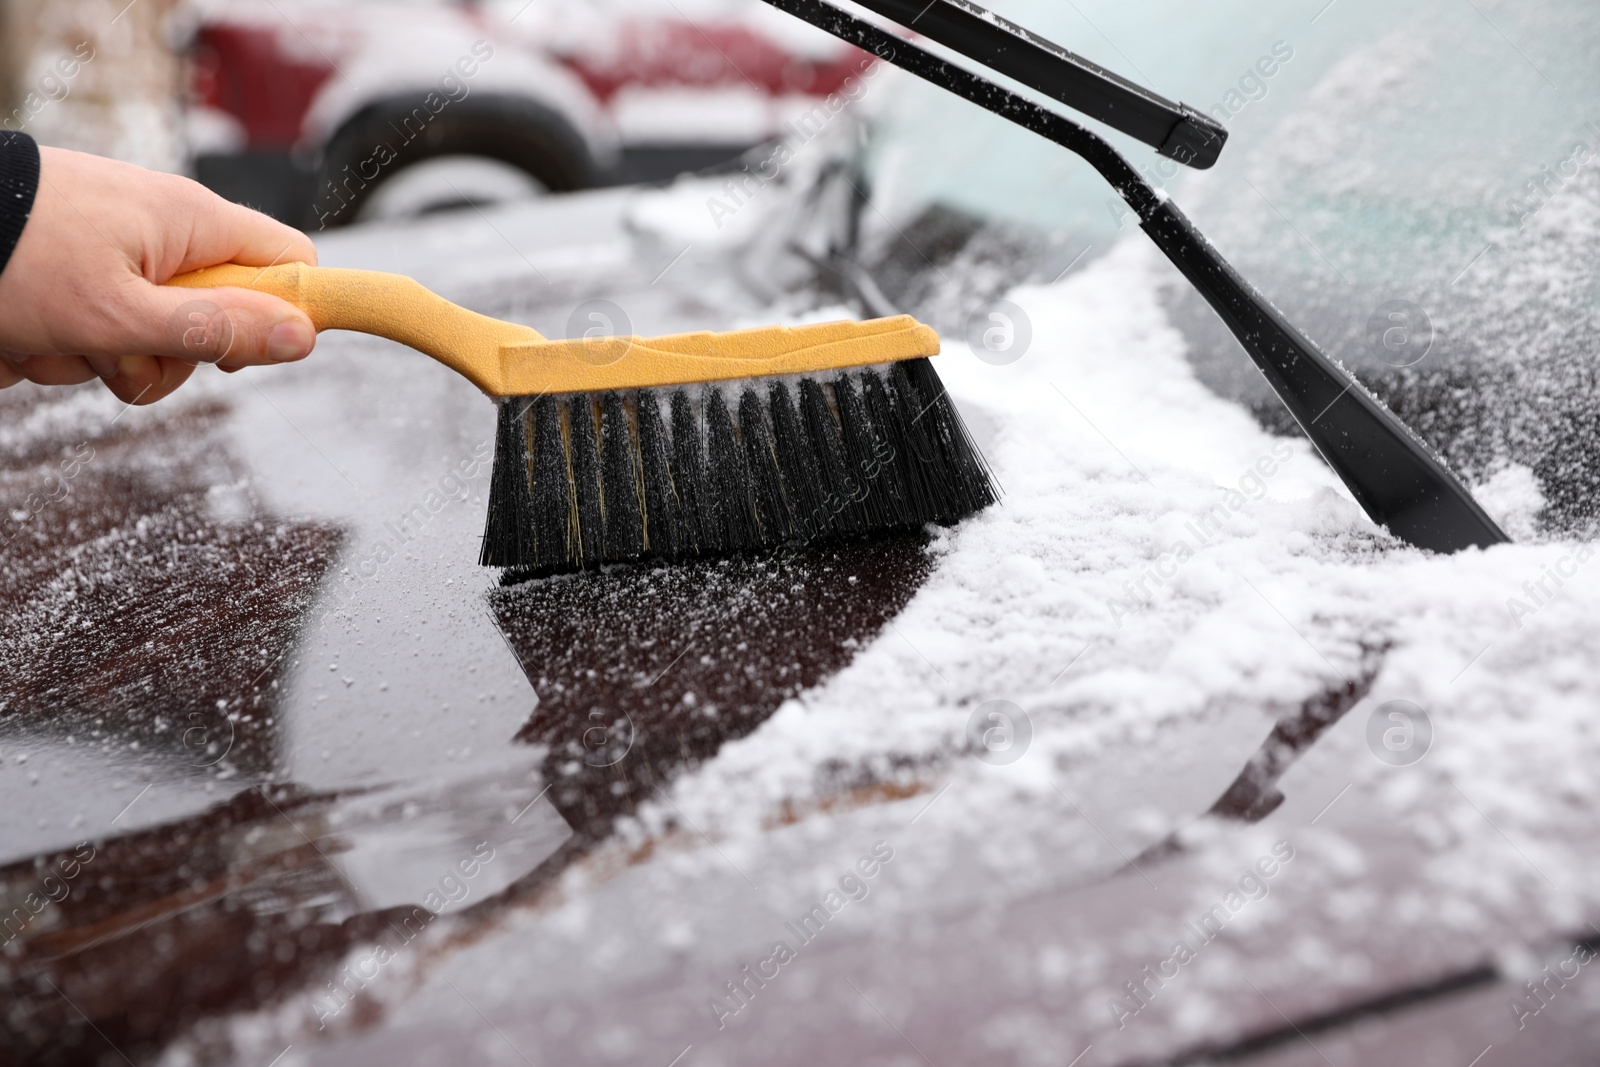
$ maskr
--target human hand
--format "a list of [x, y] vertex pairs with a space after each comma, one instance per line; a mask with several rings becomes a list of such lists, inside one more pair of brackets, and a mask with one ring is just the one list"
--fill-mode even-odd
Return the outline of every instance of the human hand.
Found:
[[[228, 370], [305, 358], [315, 344], [315, 330], [306, 314], [276, 297], [243, 289], [168, 289], [161, 284], [179, 273], [228, 262], [260, 267], [283, 262], [316, 263], [316, 250], [306, 235], [252, 210], [227, 202], [191, 180], [83, 153], [41, 147], [40, 181], [31, 214], [0, 280], [0, 389], [25, 379], [42, 384], [74, 384], [100, 378], [123, 402], [148, 404], [169, 394], [186, 380], [200, 361]], [[205, 300], [222, 312], [192, 317], [184, 308]]]

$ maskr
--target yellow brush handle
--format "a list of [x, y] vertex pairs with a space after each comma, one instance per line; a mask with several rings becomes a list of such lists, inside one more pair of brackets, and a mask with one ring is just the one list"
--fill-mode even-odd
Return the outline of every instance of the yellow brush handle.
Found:
[[529, 327], [498, 320], [467, 310], [441, 298], [407, 276], [372, 271], [315, 267], [290, 262], [265, 268], [231, 264], [202, 269], [172, 278], [167, 284], [189, 288], [236, 287], [267, 293], [293, 304], [306, 313], [318, 330], [343, 329], [385, 337], [422, 351], [476, 382], [486, 368], [496, 368], [501, 346], [534, 343], [545, 339]]
[[636, 336], [548, 341], [531, 328], [490, 318], [458, 307], [404, 276], [377, 272], [314, 267], [293, 263], [261, 268], [227, 264], [174, 277], [167, 284], [191, 288], [236, 287], [268, 293], [301, 307], [318, 329], [347, 329], [385, 337], [422, 351], [470, 380], [488, 395], [498, 397], [654, 387], [779, 374], [806, 373], [934, 355], [941, 349], [935, 331], [906, 315], [867, 321], [766, 327], [720, 333], [700, 332], [645, 339]]

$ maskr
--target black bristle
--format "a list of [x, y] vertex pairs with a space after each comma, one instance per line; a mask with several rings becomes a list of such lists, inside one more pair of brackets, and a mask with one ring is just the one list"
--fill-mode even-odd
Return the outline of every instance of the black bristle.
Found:
[[773, 435], [767, 424], [763, 401], [753, 388], [747, 387], [742, 391], [738, 408], [740, 433], [751, 483], [751, 492], [755, 502], [759, 536], [763, 544], [781, 543], [792, 537], [793, 527]]
[[831, 532], [843, 538], [855, 537], [867, 528], [861, 500], [865, 490], [860, 480], [851, 481], [840, 437], [840, 432], [821, 383], [808, 377], [800, 382], [800, 409], [817, 471], [821, 511], [812, 527], [819, 534]]
[[912, 387], [900, 362], [889, 367], [884, 384], [891, 402], [887, 413], [894, 423], [893, 435], [903, 446], [899, 452], [906, 481], [913, 489], [914, 498], [920, 503], [919, 514], [926, 521], [936, 522], [945, 521], [958, 510], [961, 495], [959, 487], [953, 484], [943, 455], [931, 438], [928, 417], [931, 409]]
[[528, 543], [531, 531], [532, 501], [529, 484], [526, 414], [529, 404], [520, 397], [501, 401], [498, 406], [495, 455], [491, 475], [488, 515], [480, 556], [480, 565], [507, 567], [524, 565], [534, 561]]
[[[839, 375], [832, 384], [838, 410], [842, 445], [849, 484], [856, 486], [866, 515], [866, 529], [903, 528], [917, 524], [913, 513], [908, 507], [895, 463], [895, 448], [886, 431], [877, 425], [855, 381], [848, 375]], [[873, 378], [870, 371], [860, 376], [863, 381]]]
[[672, 394], [670, 404], [672, 435], [672, 471], [677, 489], [683, 524], [676, 546], [681, 558], [715, 554], [721, 550], [721, 542], [710, 540], [709, 491], [707, 487], [701, 425], [687, 391], [677, 388]]
[[955, 408], [931, 363], [926, 357], [897, 363], [896, 370], [903, 374], [905, 386], [912, 395], [932, 462], [940, 464], [939, 482], [952, 497], [948, 507], [949, 522], [989, 506], [998, 500], [991, 471]]
[[624, 561], [638, 559], [644, 552], [643, 517], [643, 489], [638, 480], [635, 457], [637, 452], [631, 426], [622, 397], [619, 393], [609, 392], [602, 398], [601, 451], [603, 495], [604, 557], [606, 561]]
[[733, 422], [720, 389], [713, 385], [703, 392], [706, 427], [706, 484], [710, 506], [707, 510], [712, 537], [726, 551], [747, 551], [761, 546], [760, 526], [756, 513], [750, 475], [742, 446], [736, 435]]
[[577, 539], [581, 567], [586, 568], [598, 566], [604, 559], [603, 521], [604, 497], [600, 458], [596, 436], [594, 403], [588, 395], [571, 398], [567, 406], [567, 436], [572, 462], [573, 486], [576, 499]]
[[904, 505], [905, 522], [914, 523], [929, 522], [937, 510], [922, 467], [914, 453], [918, 443], [906, 435], [904, 422], [896, 418], [896, 408], [882, 376], [868, 372], [861, 377], [862, 402], [871, 415], [875, 430], [889, 443], [889, 458], [884, 467], [885, 476], [891, 478]]
[[666, 430], [656, 395], [647, 389], [637, 394], [636, 407], [640, 467], [644, 491], [646, 524], [645, 528], [646, 550], [649, 555], [678, 560], [682, 554], [679, 544], [685, 522], [672, 470]]
[[813, 540], [832, 529], [820, 463], [804, 422], [786, 385], [776, 381], [769, 390], [768, 399], [773, 441], [791, 516], [791, 536], [804, 540]]
[[796, 395], [788, 382], [753, 383], [740, 390], [736, 419], [723, 385], [706, 386], [697, 399], [682, 387], [671, 390], [666, 419], [656, 391], [505, 400], [501, 405], [481, 563], [508, 568], [503, 583], [637, 559], [683, 560], [812, 542], [841, 540], [958, 521], [998, 499], [990, 473], [928, 359], [915, 359], [835, 374], [828, 382], [802, 377]]
[[530, 555], [523, 563], [529, 566], [569, 569], [582, 563], [578, 545], [575, 502], [566, 440], [562, 431], [560, 405], [556, 398], [547, 395], [536, 398], [530, 410], [532, 437], [531, 486], [533, 494]]

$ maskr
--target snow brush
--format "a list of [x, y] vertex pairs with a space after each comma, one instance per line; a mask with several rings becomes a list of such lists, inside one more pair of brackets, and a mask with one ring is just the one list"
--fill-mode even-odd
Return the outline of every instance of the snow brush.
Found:
[[498, 403], [498, 425], [481, 565], [505, 568], [510, 581], [642, 559], [679, 560], [739, 553], [791, 544], [853, 539], [960, 520], [997, 500], [988, 469], [927, 358], [939, 352], [938, 334], [909, 316], [666, 336], [547, 339], [530, 327], [493, 319], [456, 306], [402, 275], [286, 264], [265, 268], [224, 265], [180, 275], [167, 284], [193, 288], [236, 287], [271, 293], [304, 310], [318, 330], [344, 329], [382, 336], [420, 350], [464, 376]]
[[[1145, 232], [1220, 316], [1325, 460], [1374, 522], [1415, 547], [1445, 553], [1510, 541], [1425, 444], [1351, 375], [1296, 329], [1224, 259], [1168, 197], [1153, 188], [1106, 140], [1062, 115], [822, 0], [765, 0], [772, 5], [1076, 153], [1092, 165], [1136, 213]], [[1201, 170], [1212, 166], [1226, 141], [1227, 129], [1189, 106], [1168, 101], [967, 0], [855, 0], [862, 7], [1154, 147], [1160, 154]]]

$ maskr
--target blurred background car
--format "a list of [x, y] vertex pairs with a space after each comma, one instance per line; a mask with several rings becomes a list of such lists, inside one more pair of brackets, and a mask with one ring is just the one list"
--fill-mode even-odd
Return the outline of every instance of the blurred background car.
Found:
[[[350, 0], [336, 4], [309, 0], [151, 0], [108, 11], [99, 3], [17, 1], [9, 7], [10, 95], [52, 105], [14, 116], [54, 143], [67, 143], [166, 169], [188, 171], [217, 192], [309, 229], [627, 182], [660, 180], [722, 162], [780, 133], [783, 123], [839, 88], [859, 60], [858, 52], [752, 0], [685, 0], [681, 5], [622, 0], [556, 3], [551, 0]], [[50, 65], [77, 48], [92, 58], [70, 79], [58, 78]]]
[[809, 31], [758, 3], [666, 4], [528, 2], [395, 5], [371, 0], [341, 4], [263, 1], [201, 5], [189, 52], [193, 89], [188, 108], [190, 162], [198, 179], [229, 198], [249, 202], [293, 224], [316, 229], [372, 218], [405, 217], [449, 207], [663, 178], [717, 164], [777, 135], [786, 119], [837, 88], [853, 69], [855, 50]]

